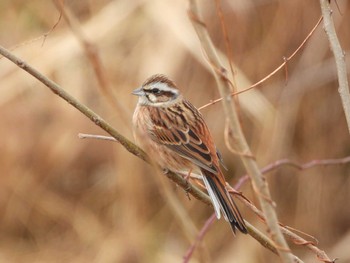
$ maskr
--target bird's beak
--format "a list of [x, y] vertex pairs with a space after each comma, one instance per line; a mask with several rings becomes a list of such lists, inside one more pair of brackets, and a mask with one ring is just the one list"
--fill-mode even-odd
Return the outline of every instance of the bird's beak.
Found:
[[142, 87], [135, 89], [132, 93], [133, 95], [142, 96], [145, 94], [145, 93], [142, 88]]

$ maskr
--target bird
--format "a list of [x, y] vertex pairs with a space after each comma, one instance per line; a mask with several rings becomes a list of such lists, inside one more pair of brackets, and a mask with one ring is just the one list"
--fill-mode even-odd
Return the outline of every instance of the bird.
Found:
[[239, 211], [237, 206], [226, 188], [226, 180], [220, 168], [221, 155], [217, 150], [210, 132], [201, 113], [187, 100], [183, 96], [174, 82], [166, 76], [161, 74], [157, 74], [150, 77], [138, 88], [131, 93], [139, 98], [133, 116], [133, 132], [136, 143], [141, 146], [158, 165], [164, 169], [183, 174], [187, 171], [188, 173], [195, 172], [199, 172], [202, 176], [203, 181], [213, 205], [216, 216], [219, 220], [222, 212], [224, 219], [229, 222], [232, 230], [235, 235], [236, 229], [245, 234], [247, 233], [247, 227]]

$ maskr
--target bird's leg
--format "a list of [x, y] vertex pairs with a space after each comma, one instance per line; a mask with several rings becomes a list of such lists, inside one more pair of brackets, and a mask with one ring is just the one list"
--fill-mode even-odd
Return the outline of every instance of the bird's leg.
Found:
[[190, 198], [189, 191], [191, 186], [190, 185], [188, 181], [189, 177], [190, 178], [192, 170], [192, 168], [191, 168], [188, 173], [188, 174], [184, 176], [184, 180], [185, 179], [187, 184], [187, 188], [185, 190], [187, 196], [189, 200], [191, 200]]
[[189, 174], [185, 175], [184, 179], [188, 182], [189, 177], [190, 178], [192, 170], [194, 169], [192, 168], [191, 168], [188, 173]]

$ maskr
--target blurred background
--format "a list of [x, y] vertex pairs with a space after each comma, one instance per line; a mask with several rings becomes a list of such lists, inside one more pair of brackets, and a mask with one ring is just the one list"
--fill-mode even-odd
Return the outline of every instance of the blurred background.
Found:
[[[114, 142], [78, 138], [78, 133], [106, 134], [66, 102], [53, 94], [42, 84], [4, 58], [0, 58], [0, 262], [182, 262], [196, 235], [213, 212], [211, 208], [193, 198], [188, 198], [183, 190], [167, 180], [162, 181], [153, 169]], [[0, 43], [53, 80], [105, 119], [124, 135], [132, 141], [131, 118], [137, 99], [129, 93], [153, 73], [168, 74], [178, 85], [184, 94], [195, 106], [199, 107], [219, 97], [214, 78], [187, 14], [188, 1], [152, 0], [84, 1], [68, 0], [64, 3], [71, 22], [62, 17], [53, 1], [1, 0], [0, 5]], [[339, 95], [335, 66], [327, 38], [321, 24], [306, 44], [284, 69], [255, 89], [238, 96], [242, 126], [256, 159], [261, 167], [285, 158], [301, 163], [322, 159], [340, 158], [350, 155], [350, 140]], [[266, 76], [291, 55], [309, 33], [320, 17], [319, 1], [222, 0], [222, 9], [228, 32], [235, 71], [235, 82], [239, 89], [244, 89]], [[330, 258], [339, 258], [339, 262], [350, 262], [349, 246], [350, 242], [350, 163], [331, 166], [321, 166], [301, 171], [284, 165], [266, 174], [280, 222], [316, 237], [319, 248], [326, 251]], [[211, 226], [202, 243], [192, 256], [190, 262], [279, 262], [279, 258], [264, 248], [249, 236], [239, 234], [234, 238], [227, 223], [220, 219]], [[238, 156], [229, 152], [224, 141], [224, 113], [220, 103], [201, 110], [228, 167], [227, 181], [233, 185], [246, 173]], [[337, 0], [337, 5], [332, 1], [333, 15], [337, 32], [345, 53], [350, 49], [350, 10], [348, 0]], [[199, 1], [204, 20], [215, 44], [224, 56], [225, 43], [214, 1]], [[82, 44], [81, 39], [88, 41], [101, 59], [101, 74], [95, 75], [94, 66]], [[241, 212], [248, 221], [265, 233], [266, 227], [248, 208], [238, 202]], [[294, 253], [307, 262], [317, 262], [316, 256], [305, 248], [290, 243]], [[176, 211], [169, 204], [169, 192], [188, 218], [188, 227], [181, 223]], [[251, 185], [248, 181], [240, 190], [258, 207]], [[104, 87], [98, 80], [99, 76], [106, 81]]]

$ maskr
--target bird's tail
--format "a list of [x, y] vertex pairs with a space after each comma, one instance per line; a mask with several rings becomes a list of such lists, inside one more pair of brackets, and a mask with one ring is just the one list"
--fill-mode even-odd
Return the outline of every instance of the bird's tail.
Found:
[[213, 204], [216, 215], [218, 219], [221, 217], [220, 209], [224, 216], [225, 220], [229, 222], [231, 226], [233, 233], [235, 233], [237, 229], [246, 235], [247, 229], [243, 219], [236, 205], [232, 199], [225, 186], [219, 179], [217, 176], [215, 176], [210, 172], [203, 169], [202, 171], [203, 175], [203, 180]]

